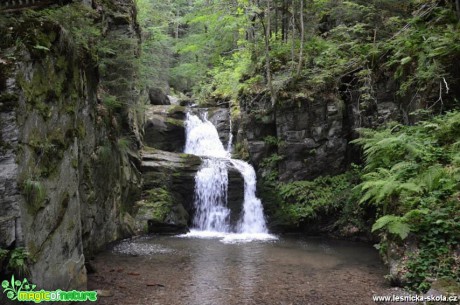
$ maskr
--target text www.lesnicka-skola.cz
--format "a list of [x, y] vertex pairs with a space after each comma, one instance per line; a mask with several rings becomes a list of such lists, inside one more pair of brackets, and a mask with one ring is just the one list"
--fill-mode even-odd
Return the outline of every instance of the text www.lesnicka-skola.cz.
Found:
[[375, 295], [372, 297], [374, 302], [460, 302], [460, 296], [456, 296], [448, 295], [450, 296], [442, 295], [389, 295], [383, 296]]

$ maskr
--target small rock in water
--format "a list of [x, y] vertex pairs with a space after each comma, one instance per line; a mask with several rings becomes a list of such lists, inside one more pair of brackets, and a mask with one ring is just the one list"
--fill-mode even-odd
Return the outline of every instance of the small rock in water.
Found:
[[139, 276], [140, 274], [141, 273], [133, 272], [129, 272], [126, 274], [134, 276]]
[[147, 283], [147, 286], [150, 287], [165, 287], [165, 285], [156, 283]]
[[98, 298], [99, 297], [111, 297], [113, 296], [113, 292], [109, 290], [101, 290], [103, 289], [99, 290], [100, 289], [96, 290]]

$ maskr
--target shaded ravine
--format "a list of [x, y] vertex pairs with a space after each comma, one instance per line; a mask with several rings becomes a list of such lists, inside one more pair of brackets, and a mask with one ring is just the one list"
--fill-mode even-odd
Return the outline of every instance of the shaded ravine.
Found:
[[[101, 291], [98, 304], [130, 305], [273, 305], [290, 304], [294, 305], [373, 304], [372, 295], [381, 293], [386, 288], [383, 278], [385, 271], [379, 260], [377, 251], [367, 244], [299, 237], [276, 237], [269, 234], [266, 225], [261, 201], [256, 197], [256, 176], [253, 168], [247, 162], [230, 158], [229, 145], [225, 149], [214, 126], [206, 119], [189, 113], [187, 123], [187, 142], [185, 152], [201, 156], [203, 163], [195, 178], [195, 202], [196, 212], [191, 233], [178, 236], [144, 236], [118, 242], [89, 263], [97, 271], [89, 275], [88, 289]], [[237, 222], [232, 224], [229, 216], [232, 211], [227, 205], [228, 171], [229, 166], [238, 169], [244, 181], [244, 205]]]

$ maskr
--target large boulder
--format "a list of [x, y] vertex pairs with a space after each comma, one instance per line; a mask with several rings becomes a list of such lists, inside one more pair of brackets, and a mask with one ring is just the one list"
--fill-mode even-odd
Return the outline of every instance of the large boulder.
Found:
[[195, 174], [199, 169], [202, 162], [200, 158], [193, 155], [177, 153], [167, 152], [150, 148], [146, 148], [143, 153], [142, 165], [141, 167], [144, 179], [144, 188], [142, 200], [137, 203], [137, 212], [135, 217], [138, 229], [143, 232], [168, 233], [177, 232], [183, 232], [187, 225], [191, 224], [191, 216], [194, 211], [193, 200], [194, 202]]
[[136, 215], [136, 228], [142, 232], [159, 233], [183, 233], [187, 232], [187, 224], [188, 226], [189, 215], [181, 203], [174, 200], [172, 192], [166, 188], [157, 187], [146, 191], [142, 199], [135, 205], [138, 209]]
[[155, 88], [150, 88], [148, 92], [149, 100], [150, 100], [150, 104], [155, 105], [170, 105], [171, 103], [168, 97], [161, 89]]
[[173, 105], [175, 106], [151, 106], [146, 112], [146, 120], [144, 126], [144, 141], [147, 146], [165, 151], [176, 152], [182, 152], [184, 148], [186, 139], [185, 128], [185, 124], [186, 108], [181, 106]]

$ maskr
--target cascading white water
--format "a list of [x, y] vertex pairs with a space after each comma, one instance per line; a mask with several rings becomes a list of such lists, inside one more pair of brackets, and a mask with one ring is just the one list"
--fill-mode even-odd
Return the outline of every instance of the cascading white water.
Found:
[[233, 133], [232, 126], [232, 121], [230, 117], [229, 122], [229, 137], [226, 150], [227, 150], [228, 154], [231, 154], [232, 152]]
[[219, 160], [212, 159], [208, 160], [205, 160], [202, 168], [197, 173], [195, 179], [196, 183], [195, 192], [196, 199], [195, 200], [196, 210], [194, 222], [194, 225], [201, 230], [209, 231], [228, 232], [230, 229], [229, 223], [230, 211], [226, 206], [227, 201], [228, 181], [228, 173], [226, 164]]
[[238, 227], [238, 231], [241, 233], [268, 233], [263, 212], [263, 208], [260, 199], [256, 197], [256, 175], [252, 166], [245, 162], [240, 160], [231, 160], [231, 162], [241, 173], [244, 179], [244, 197], [243, 214]]
[[[257, 239], [274, 239], [275, 237], [268, 234], [261, 201], [256, 196], [256, 177], [255, 172], [251, 165], [241, 160], [231, 159], [230, 154], [230, 143], [224, 148], [215, 127], [207, 118], [207, 113], [203, 114], [201, 119], [196, 115], [188, 113], [186, 123], [186, 142], [185, 153], [193, 154], [203, 157], [204, 161], [202, 167], [195, 176], [195, 202], [196, 212], [194, 220], [194, 225], [198, 231], [192, 231], [192, 235], [211, 236], [219, 236], [230, 242], [235, 241], [247, 241]], [[228, 177], [228, 167], [231, 163], [242, 175], [244, 179], [244, 203], [241, 217], [236, 228], [231, 228], [230, 221], [230, 211], [227, 207]], [[238, 233], [233, 235], [228, 233]]]
[[185, 153], [192, 154], [199, 156], [202, 156], [218, 158], [230, 158], [229, 153], [225, 150], [223, 145], [219, 138], [218, 132], [214, 125], [207, 119], [207, 113], [202, 113], [202, 119], [195, 115], [188, 113], [186, 121], [186, 138]]
[[206, 157], [201, 168], [197, 173], [195, 177], [195, 202], [196, 210], [194, 222], [195, 227], [201, 230], [207, 231], [228, 232], [230, 228], [229, 223], [230, 211], [227, 207], [228, 172], [225, 158], [228, 158], [228, 154], [220, 141], [217, 130], [211, 122], [207, 120], [207, 116], [205, 112], [202, 121], [198, 116], [187, 114], [186, 129], [186, 142], [185, 153], [194, 154], [199, 156]]

